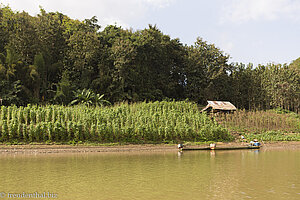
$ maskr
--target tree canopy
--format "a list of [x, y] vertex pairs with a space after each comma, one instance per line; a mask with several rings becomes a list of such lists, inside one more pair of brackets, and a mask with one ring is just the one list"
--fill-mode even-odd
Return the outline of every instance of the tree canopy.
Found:
[[300, 58], [289, 64], [269, 64], [265, 66], [257, 66], [234, 63], [228, 63], [229, 56], [213, 44], [210, 44], [199, 37], [194, 44], [189, 46], [182, 44], [178, 38], [173, 39], [159, 30], [157, 26], [150, 25], [143, 30], [133, 31], [114, 25], [110, 25], [101, 29], [96, 17], [81, 21], [72, 19], [60, 12], [47, 12], [42, 8], [37, 16], [31, 16], [25, 12], [14, 12], [7, 6], [0, 6], [0, 96], [3, 105], [17, 104], [22, 105], [29, 103], [45, 104], [50, 103], [67, 105], [76, 98], [76, 91], [90, 91], [95, 94], [103, 94], [105, 99], [113, 103], [124, 101], [130, 102], [163, 100], [172, 99], [178, 100], [189, 99], [204, 105], [207, 100], [229, 100], [239, 108], [254, 109], [263, 109], [275, 107], [280, 107], [300, 112], [300, 63]]

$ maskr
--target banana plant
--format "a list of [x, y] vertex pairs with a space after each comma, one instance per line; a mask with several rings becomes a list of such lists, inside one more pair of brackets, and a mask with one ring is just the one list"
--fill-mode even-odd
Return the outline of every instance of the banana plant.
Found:
[[106, 105], [110, 105], [112, 104], [108, 101], [104, 99], [103, 100], [104, 94], [100, 95], [101, 94], [96, 94], [95, 97], [94, 101], [96, 106], [102, 106], [106, 104]]
[[92, 90], [88, 89], [82, 89], [84, 90], [79, 90], [76, 92], [75, 93], [75, 99], [69, 104], [72, 105], [81, 104], [85, 105], [89, 107], [90, 106], [101, 106], [105, 104], [110, 105], [110, 102], [106, 100], [103, 99], [104, 95], [105, 94], [99, 95], [101, 94], [95, 94]]

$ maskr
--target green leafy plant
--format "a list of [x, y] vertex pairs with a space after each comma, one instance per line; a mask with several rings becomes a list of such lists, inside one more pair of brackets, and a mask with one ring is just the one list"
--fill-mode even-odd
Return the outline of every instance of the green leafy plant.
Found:
[[105, 104], [109, 104], [110, 106], [110, 102], [104, 99], [103, 100], [104, 94], [100, 95], [101, 94], [95, 94], [92, 90], [88, 89], [84, 89], [82, 90], [78, 90], [75, 94], [75, 99], [69, 104], [72, 105], [80, 104], [84, 105], [88, 106], [88, 107], [93, 105], [96, 106], [101, 106]]

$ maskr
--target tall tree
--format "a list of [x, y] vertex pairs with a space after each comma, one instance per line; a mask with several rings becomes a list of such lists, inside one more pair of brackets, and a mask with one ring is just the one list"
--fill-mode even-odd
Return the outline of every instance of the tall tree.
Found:
[[77, 84], [81, 88], [86, 88], [90, 87], [91, 81], [94, 77], [94, 71], [97, 71], [98, 66], [98, 58], [100, 50], [100, 40], [97, 33], [97, 30], [92, 22], [96, 23], [94, 18], [91, 18], [94, 20], [82, 22], [84, 23], [80, 25], [78, 31], [73, 33], [68, 40], [68, 44], [69, 48], [67, 55], [69, 60], [68, 69], [71, 73], [73, 79], [78, 80]]
[[188, 64], [185, 71], [186, 77], [186, 91], [189, 98], [202, 104], [207, 100], [211, 99], [224, 100], [228, 99], [230, 95], [229, 90], [229, 79], [228, 75], [232, 70], [232, 66], [227, 64], [229, 56], [222, 54], [224, 53], [213, 44], [209, 44], [205, 41], [198, 37], [197, 40], [193, 46], [187, 47], [188, 55]]

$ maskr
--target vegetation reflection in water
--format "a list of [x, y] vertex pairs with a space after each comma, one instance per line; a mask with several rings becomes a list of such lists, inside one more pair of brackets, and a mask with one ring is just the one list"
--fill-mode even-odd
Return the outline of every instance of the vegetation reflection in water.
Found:
[[245, 199], [249, 198], [256, 199], [298, 199], [300, 195], [299, 191], [300, 177], [300, 150], [270, 151], [251, 151], [188, 152], [180, 153], [119, 153], [52, 155], [0, 155], [0, 170], [5, 173], [0, 174], [1, 183], [0, 190], [4, 192], [18, 193], [49, 192], [56, 193], [59, 199], [149, 199]]

